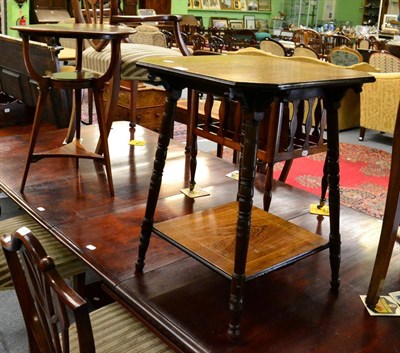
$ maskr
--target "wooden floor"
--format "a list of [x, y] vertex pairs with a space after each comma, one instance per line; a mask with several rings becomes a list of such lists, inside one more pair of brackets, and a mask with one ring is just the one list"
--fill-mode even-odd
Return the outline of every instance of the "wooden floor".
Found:
[[[156, 236], [152, 236], [143, 275], [134, 274], [140, 226], [142, 221], [157, 140], [157, 134], [138, 128], [133, 138], [146, 141], [145, 146], [129, 146], [128, 141], [133, 137], [125, 122], [114, 124], [109, 140], [116, 197], [110, 198], [104, 170], [91, 161], [81, 161], [78, 174], [74, 169], [74, 163], [53, 159], [42, 160], [31, 167], [24, 194], [18, 193], [22, 167], [29, 139], [29, 135], [0, 137], [0, 187], [18, 203], [78, 254], [103, 278], [106, 285], [117, 299], [124, 302], [184, 352], [244, 352], [248, 353], [285, 352], [305, 353], [314, 352], [382, 352], [400, 352], [400, 317], [370, 317], [358, 296], [366, 293], [373, 264], [381, 224], [379, 220], [345, 207], [341, 209], [342, 257], [340, 291], [336, 294], [330, 291], [330, 272], [328, 252], [324, 251], [286, 268], [254, 279], [246, 284], [244, 306], [241, 323], [241, 340], [236, 346], [227, 341], [229, 281]], [[236, 168], [225, 161], [200, 153], [198, 160], [198, 183], [212, 195], [190, 200], [178, 191], [187, 185], [188, 174], [183, 145], [172, 143], [170, 147], [155, 221], [161, 221], [236, 200], [236, 182], [224, 176]], [[326, 237], [329, 237], [329, 218], [308, 214], [309, 203], [318, 202], [315, 196], [281, 183], [275, 183], [270, 212]], [[383, 293], [400, 290], [400, 246], [396, 244], [391, 266]], [[38, 146], [50, 147], [63, 139], [64, 131], [50, 131], [41, 135]], [[97, 128], [83, 127], [83, 141], [95, 147]], [[254, 204], [261, 207], [263, 176], [257, 176]], [[96, 250], [88, 250], [88, 245], [96, 246]]]

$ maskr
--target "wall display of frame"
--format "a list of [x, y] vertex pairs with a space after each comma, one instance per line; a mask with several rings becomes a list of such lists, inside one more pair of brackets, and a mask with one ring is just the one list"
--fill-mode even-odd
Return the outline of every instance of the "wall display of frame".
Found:
[[248, 0], [247, 3], [247, 10], [252, 11], [257, 11], [258, 9], [258, 1], [256, 0]]
[[244, 18], [244, 28], [247, 29], [256, 29], [256, 25], [255, 16], [251, 15], [245, 15]]
[[260, 30], [266, 30], [268, 27], [268, 20], [264, 19], [258, 19], [256, 20], [257, 24], [257, 29]]
[[229, 26], [229, 22], [228, 18], [222, 17], [211, 17], [210, 20], [210, 24], [212, 27], [221, 28], [228, 28]]
[[230, 28], [235, 29], [243, 29], [243, 21], [239, 19], [231, 19], [230, 18], [229, 23]]
[[195, 9], [201, 9], [201, 5], [202, 1], [200, 0], [187, 0], [190, 1], [190, 6], [188, 1], [188, 7]]
[[232, 10], [235, 11], [250, 11], [271, 12], [271, 0], [187, 0], [188, 5], [188, 9], [201, 10], [211, 10], [215, 11], [217, 10], [228, 11]]
[[258, 0], [258, 10], [261, 11], [265, 11], [267, 12], [272, 10], [271, 7], [271, 0]]
[[226, 10], [233, 9], [233, 1], [231, 0], [220, 0], [220, 9], [222, 10]]
[[220, 10], [220, 0], [201, 0], [201, 5], [202, 9], [216, 10]]

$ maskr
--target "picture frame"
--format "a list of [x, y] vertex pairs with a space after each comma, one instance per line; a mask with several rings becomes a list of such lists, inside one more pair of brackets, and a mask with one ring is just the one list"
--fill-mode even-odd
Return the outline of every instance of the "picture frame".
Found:
[[220, 0], [220, 9], [223, 10], [228, 10], [233, 9], [233, 6], [234, 0]]
[[236, 10], [247, 10], [247, 0], [233, 0], [233, 9]]
[[220, 10], [220, 0], [209, 0], [209, 9], [218, 10]]
[[230, 18], [229, 23], [230, 28], [235, 29], [243, 29], [243, 21], [239, 19], [231, 19]]
[[260, 11], [271, 12], [272, 10], [271, 4], [271, 0], [258, 0], [258, 11]]
[[216, 10], [220, 10], [220, 0], [201, 0], [202, 2], [202, 9]]
[[220, 28], [228, 28], [229, 26], [229, 22], [228, 18], [222, 17], [211, 17], [210, 19], [210, 23], [211, 27]]
[[248, 11], [258, 11], [258, 0], [247, 0], [247, 7], [246, 7]]
[[256, 25], [255, 16], [251, 15], [244, 15], [243, 20], [245, 30], [246, 29], [256, 29]]
[[258, 19], [256, 20], [257, 24], [257, 29], [260, 31], [266, 30], [268, 27], [268, 20], [264, 19]]
[[201, 8], [202, 1], [200, 0], [192, 0], [192, 8], [195, 9], [201, 9], [202, 7]]

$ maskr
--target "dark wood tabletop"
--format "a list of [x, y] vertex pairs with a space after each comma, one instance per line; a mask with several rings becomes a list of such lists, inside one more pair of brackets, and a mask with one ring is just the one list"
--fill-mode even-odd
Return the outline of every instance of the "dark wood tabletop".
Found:
[[374, 81], [373, 77], [367, 73], [347, 70], [343, 68], [328, 67], [298, 60], [294, 58], [284, 58], [250, 55], [226, 55], [197, 56], [166, 58], [147, 58], [138, 62], [139, 66], [145, 67], [162, 77], [175, 78], [174, 84], [177, 85], [177, 79], [183, 85], [189, 85], [194, 88], [201, 84], [203, 90], [207, 89], [212, 90], [214, 84], [228, 88], [242, 88], [247, 90], [256, 91], [260, 90], [274, 92], [317, 87], [333, 87], [337, 86], [348, 87]]
[[11, 29], [16, 30], [23, 34], [27, 34], [45, 36], [68, 38], [109, 39], [120, 37], [123, 38], [130, 34], [132, 34], [137, 31], [133, 28], [125, 26], [121, 26], [102, 24], [59, 23], [48, 24], [42, 23], [44, 24], [34, 24], [22, 26], [12, 26]]

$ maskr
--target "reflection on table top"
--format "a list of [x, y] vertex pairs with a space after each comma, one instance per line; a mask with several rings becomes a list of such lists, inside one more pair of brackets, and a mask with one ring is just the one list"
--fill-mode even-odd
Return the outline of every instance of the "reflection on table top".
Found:
[[117, 37], [124, 37], [137, 31], [131, 27], [123, 26], [118, 26], [103, 24], [88, 24], [66, 23], [56, 23], [54, 24], [35, 24], [23, 26], [12, 26], [10, 29], [17, 30], [21, 33], [34, 34], [47, 36], [50, 35], [71, 38], [79, 37], [83, 38], [100, 39], [109, 39]]
[[[290, 90], [314, 87], [318, 87], [342, 85], [344, 87], [362, 83], [375, 81], [373, 77], [367, 73], [336, 67], [326, 67], [315, 63], [305, 62], [294, 57], [290, 58], [253, 55], [223, 55], [219, 56], [200, 56], [157, 58], [146, 58], [138, 62], [136, 66], [142, 66], [152, 70], [155, 74], [184, 80], [191, 83], [216, 84], [229, 88], [238, 87], [243, 89], [266, 90]], [[203, 90], [208, 90], [206, 85]]]

